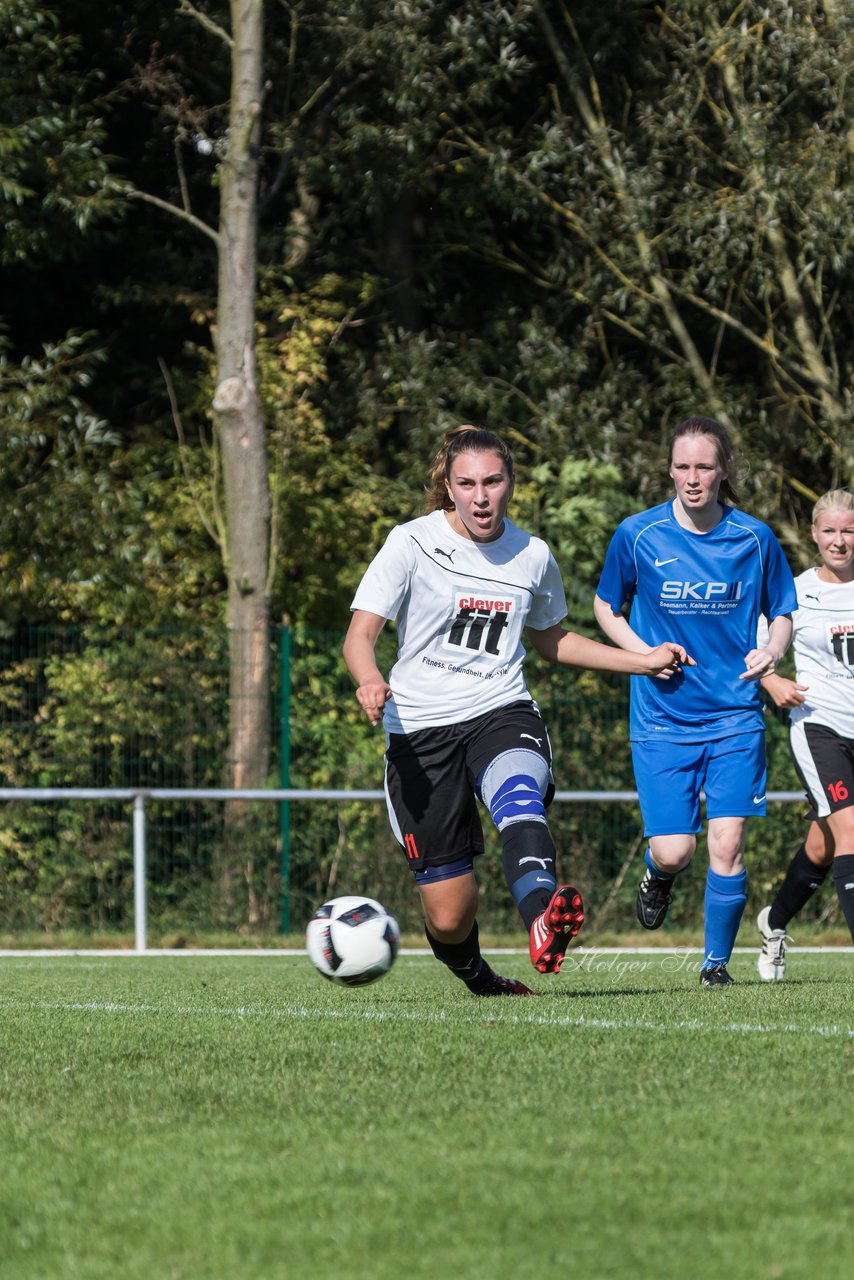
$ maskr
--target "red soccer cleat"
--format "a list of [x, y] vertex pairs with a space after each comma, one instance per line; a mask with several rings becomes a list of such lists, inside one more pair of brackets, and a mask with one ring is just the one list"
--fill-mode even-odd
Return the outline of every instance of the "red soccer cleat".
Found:
[[532, 964], [540, 973], [559, 973], [568, 944], [578, 933], [584, 919], [582, 898], [573, 886], [565, 885], [558, 888], [552, 896], [547, 908], [533, 923], [530, 933], [530, 953]]

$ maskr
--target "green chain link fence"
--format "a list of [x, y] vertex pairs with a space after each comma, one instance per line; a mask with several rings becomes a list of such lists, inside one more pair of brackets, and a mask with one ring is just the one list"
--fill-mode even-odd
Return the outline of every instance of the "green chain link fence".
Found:
[[[24, 630], [0, 642], [0, 783], [7, 787], [209, 788], [228, 786], [228, 636], [224, 630], [145, 631]], [[408, 929], [418, 927], [417, 906], [403, 858], [391, 836], [383, 804], [368, 801], [246, 803], [235, 837], [222, 801], [147, 801], [149, 924], [154, 940], [221, 932], [260, 935], [302, 929], [315, 904], [336, 893], [363, 892], [382, 899]], [[130, 808], [127, 801], [59, 801], [44, 803], [15, 800], [0, 806], [0, 930], [5, 935], [73, 930], [126, 934], [132, 929], [133, 894]], [[273, 736], [269, 786], [305, 789], [378, 789], [382, 782], [382, 731], [367, 726], [340, 656], [343, 635], [296, 628], [271, 631]], [[549, 725], [558, 790], [633, 791], [627, 728], [627, 680], [547, 666], [531, 659], [528, 681]], [[631, 924], [641, 842], [640, 814], [634, 803], [555, 803], [550, 820], [560, 858], [560, 873], [579, 885], [597, 923], [615, 928]], [[777, 804], [764, 822], [752, 823], [748, 856], [753, 895], [763, 902], [803, 833], [803, 806]], [[486, 821], [487, 851], [478, 864], [483, 924], [497, 930], [519, 926], [502, 878], [498, 841]], [[797, 790], [783, 721], [768, 712], [769, 789]], [[702, 912], [702, 891], [674, 898], [673, 924], [694, 925]], [[383, 634], [381, 658], [388, 665], [394, 637]]]

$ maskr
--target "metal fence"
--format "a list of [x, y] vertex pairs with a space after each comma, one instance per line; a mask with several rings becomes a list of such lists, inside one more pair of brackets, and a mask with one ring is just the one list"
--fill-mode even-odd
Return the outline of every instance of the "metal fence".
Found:
[[[0, 642], [0, 888], [0, 930], [8, 936], [69, 930], [132, 934], [138, 945], [142, 909], [146, 935], [174, 939], [212, 932], [273, 933], [300, 930], [316, 903], [336, 892], [365, 892], [380, 897], [407, 923], [418, 923], [412, 887], [378, 800], [382, 769], [382, 734], [366, 725], [340, 657], [341, 635], [285, 628], [271, 631], [273, 744], [268, 788], [224, 804], [228, 765], [228, 639], [226, 631], [25, 630]], [[560, 799], [550, 821], [565, 867], [604, 922], [629, 921], [630, 868], [642, 845], [627, 736], [627, 681], [619, 678], [530, 662], [529, 681], [550, 727]], [[751, 881], [759, 895], [772, 885], [803, 832], [797, 804], [776, 805], [751, 839]], [[487, 854], [479, 863], [483, 920], [497, 928], [518, 925], [503, 881], [497, 844], [487, 822]], [[769, 787], [791, 800], [799, 798], [782, 721], [768, 714]], [[698, 895], [685, 895], [674, 916], [690, 923]], [[133, 840], [129, 839], [129, 801], [134, 807]], [[140, 839], [144, 840], [145, 872], [139, 867]]]

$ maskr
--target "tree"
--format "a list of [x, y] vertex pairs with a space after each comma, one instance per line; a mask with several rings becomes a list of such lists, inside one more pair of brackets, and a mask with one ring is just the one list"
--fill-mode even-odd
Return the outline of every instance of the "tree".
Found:
[[225, 560], [228, 582], [228, 623], [230, 642], [230, 745], [231, 785], [238, 788], [263, 786], [268, 776], [270, 741], [269, 708], [270, 670], [270, 508], [266, 437], [256, 376], [256, 270], [258, 161], [262, 84], [263, 0], [231, 0], [231, 86], [227, 145], [220, 169], [220, 215], [217, 239], [218, 287], [215, 339], [217, 362], [216, 389], [212, 404], [222, 456], [225, 499]]
[[270, 747], [269, 695], [270, 683], [270, 504], [266, 438], [256, 371], [257, 213], [263, 58], [263, 0], [230, 0], [230, 28], [228, 32], [212, 17], [183, 0], [179, 10], [197, 20], [205, 34], [224, 43], [230, 56], [230, 83], [227, 128], [219, 141], [219, 218], [215, 230], [194, 214], [187, 201], [182, 209], [144, 191], [131, 194], [169, 210], [213, 239], [217, 255], [217, 300], [213, 331], [216, 363], [215, 388], [211, 404], [221, 459], [224, 498], [221, 545], [227, 580], [227, 620], [230, 650], [230, 684], [229, 785], [239, 789], [264, 786], [268, 776]]

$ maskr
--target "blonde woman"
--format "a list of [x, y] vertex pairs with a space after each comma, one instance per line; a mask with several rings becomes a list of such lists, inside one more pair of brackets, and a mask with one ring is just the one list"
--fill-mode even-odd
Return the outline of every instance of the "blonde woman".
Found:
[[832, 866], [834, 883], [844, 918], [854, 941], [854, 494], [846, 490], [831, 490], [818, 499], [813, 509], [811, 532], [821, 561], [795, 578], [798, 606], [794, 616], [793, 648], [796, 672], [794, 681], [773, 673], [761, 681], [777, 706], [790, 711], [790, 744], [795, 766], [812, 807], [806, 839], [793, 856], [774, 901], [759, 913], [757, 924], [763, 942], [757, 965], [760, 976], [769, 982], [785, 977], [787, 925], [823, 882]]

